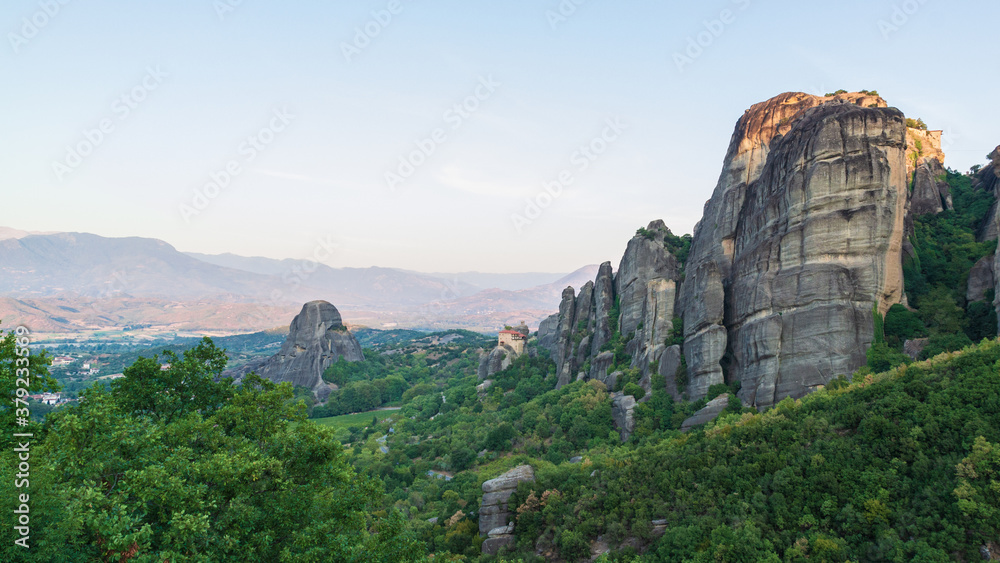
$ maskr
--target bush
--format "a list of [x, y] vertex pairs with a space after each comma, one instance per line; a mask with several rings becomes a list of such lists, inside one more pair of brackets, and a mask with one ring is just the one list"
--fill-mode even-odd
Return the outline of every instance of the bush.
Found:
[[637, 401], [645, 396], [646, 392], [642, 387], [637, 384], [633, 382], [628, 382], [624, 387], [622, 392], [626, 395], [630, 395], [634, 397]]
[[901, 304], [896, 304], [891, 307], [885, 316], [884, 325], [885, 337], [891, 341], [893, 336], [901, 342], [910, 339], [923, 337], [927, 335], [927, 330], [923, 323], [915, 312], [911, 311]]
[[910, 357], [898, 351], [893, 349], [883, 342], [879, 342], [872, 345], [867, 352], [867, 366], [875, 373], [883, 372], [887, 371], [900, 364], [907, 364], [911, 362]]
[[966, 334], [960, 332], [952, 334], [936, 334], [930, 337], [927, 344], [919, 356], [921, 360], [930, 358], [942, 353], [956, 351], [961, 349], [973, 343]]

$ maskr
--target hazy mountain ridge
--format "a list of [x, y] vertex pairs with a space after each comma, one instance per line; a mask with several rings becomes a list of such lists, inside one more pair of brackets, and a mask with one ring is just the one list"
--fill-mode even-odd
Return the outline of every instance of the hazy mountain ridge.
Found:
[[[476, 272], [427, 274], [392, 268], [334, 268], [301, 260], [183, 253], [161, 240], [138, 237], [112, 238], [86, 233], [37, 234], [2, 227], [0, 242], [0, 313], [7, 324], [23, 323], [45, 332], [69, 332], [145, 327], [169, 330], [234, 332], [260, 330], [283, 325], [303, 302], [322, 298], [338, 305], [351, 325], [394, 326], [427, 329], [458, 327], [490, 331], [514, 321], [524, 320], [534, 325], [552, 311], [562, 286], [582, 284], [596, 267], [586, 267], [568, 275], [538, 273], [493, 274]], [[467, 280], [496, 284], [520, 289], [483, 289]], [[559, 277], [555, 282], [523, 288], [522, 284]]]

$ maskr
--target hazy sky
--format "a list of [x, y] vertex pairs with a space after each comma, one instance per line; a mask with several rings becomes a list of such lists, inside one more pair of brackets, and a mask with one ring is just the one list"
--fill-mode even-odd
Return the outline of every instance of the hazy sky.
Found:
[[934, 0], [825, 2], [738, 0], [696, 2], [581, 0], [276, 2], [260, 0], [187, 0], [167, 2], [75, 0], [6, 0], [0, 7], [5, 43], [0, 49], [0, 130], [0, 225], [29, 230], [82, 231], [108, 236], [155, 236], [185, 251], [301, 258], [316, 254], [333, 266], [391, 266], [427, 271], [569, 271], [585, 264], [618, 259], [634, 229], [660, 217], [677, 233], [690, 232], [716, 182], [734, 124], [748, 106], [782, 92], [875, 89], [892, 105], [944, 132], [948, 166], [965, 171], [998, 144], [996, 33], [1000, 7], [995, 0], [952, 2]]

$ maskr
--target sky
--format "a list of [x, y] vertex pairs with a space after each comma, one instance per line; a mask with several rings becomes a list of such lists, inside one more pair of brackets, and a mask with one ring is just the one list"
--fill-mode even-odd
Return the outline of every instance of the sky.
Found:
[[75, 0], [7, 0], [0, 5], [0, 75], [0, 197], [0, 226], [37, 231], [73, 231], [159, 238], [184, 251], [284, 258], [315, 258], [335, 267], [386, 266], [422, 271], [569, 272], [583, 265], [618, 260], [635, 229], [660, 218], [677, 234], [691, 232], [715, 186], [735, 122], [750, 105], [787, 91], [877, 90], [891, 105], [943, 132], [947, 166], [965, 172], [1000, 143], [995, 97], [1000, 85], [994, 42], [1000, 7], [996, 1], [943, 2], [939, 0], [808, 2], [744, 0], [689, 2], [611, 0], [398, 0], [350, 1], [179, 0], [174, 2]]

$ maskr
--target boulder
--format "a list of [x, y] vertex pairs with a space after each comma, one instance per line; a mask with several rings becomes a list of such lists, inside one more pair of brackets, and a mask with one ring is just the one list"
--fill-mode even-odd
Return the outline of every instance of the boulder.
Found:
[[729, 403], [729, 395], [725, 394], [717, 397], [708, 402], [704, 407], [682, 422], [680, 431], [685, 432], [691, 428], [711, 421], [718, 417], [725, 409]]
[[985, 299], [987, 290], [995, 290], [994, 270], [994, 255], [990, 255], [980, 259], [972, 268], [970, 272], [967, 284], [967, 301], [971, 302], [976, 301], [981, 301]]
[[917, 360], [919, 358], [920, 354], [927, 344], [929, 340], [928, 338], [919, 338], [913, 339], [905, 340], [903, 344], [903, 352], [913, 360]]
[[360, 344], [343, 324], [341, 316], [336, 307], [325, 301], [313, 301], [305, 304], [291, 323], [289, 335], [278, 353], [266, 360], [245, 366], [236, 372], [227, 372], [227, 374], [239, 378], [251, 371], [256, 371], [260, 376], [275, 382], [287, 382], [310, 389], [324, 402], [332, 390], [323, 380], [321, 375], [327, 367], [343, 358], [351, 362], [364, 360]]
[[513, 522], [509, 522], [511, 513], [507, 505], [509, 498], [516, 490], [519, 483], [523, 481], [533, 482], [535, 478], [531, 465], [521, 465], [493, 479], [484, 482], [482, 486], [483, 496], [480, 509], [479, 522], [480, 535], [485, 535], [489, 537], [483, 542], [482, 549], [483, 554], [495, 554], [501, 547], [514, 544], [513, 529]]

